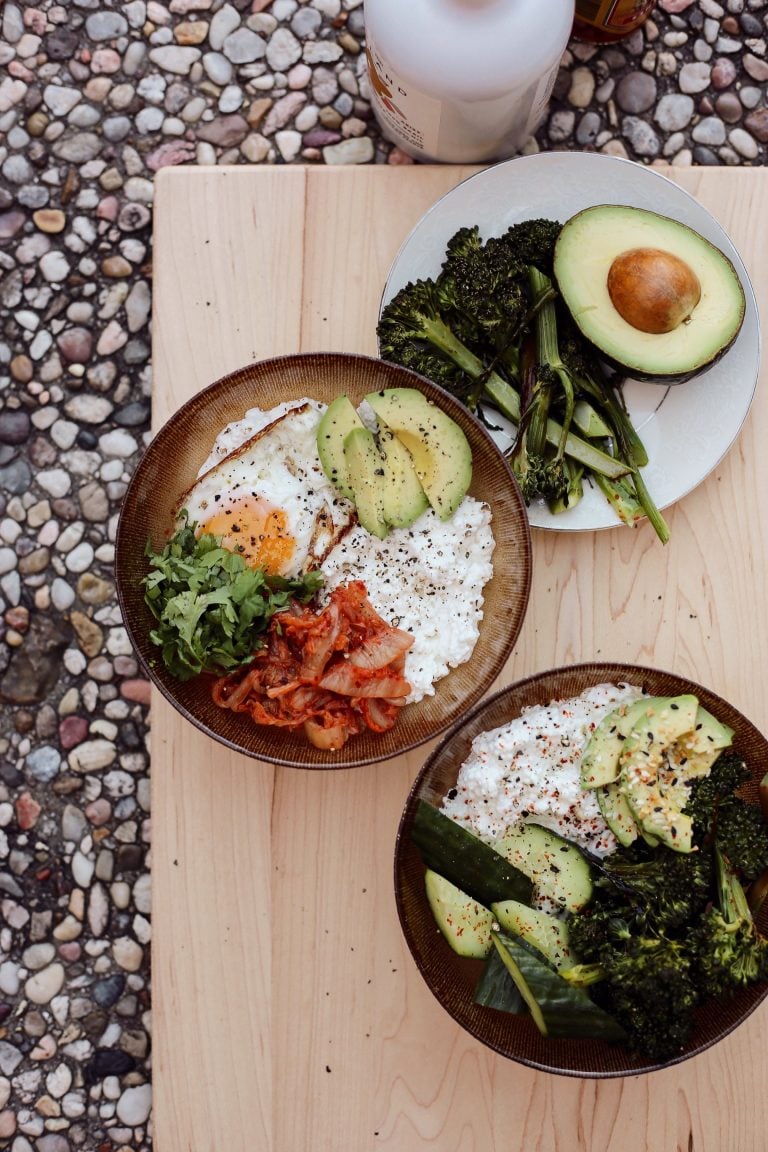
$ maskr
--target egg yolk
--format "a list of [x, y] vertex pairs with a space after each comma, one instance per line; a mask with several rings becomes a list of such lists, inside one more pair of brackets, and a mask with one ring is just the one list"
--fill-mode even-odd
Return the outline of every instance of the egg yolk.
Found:
[[264, 569], [268, 574], [281, 575], [288, 568], [295, 551], [295, 541], [287, 529], [287, 518], [285, 512], [261, 499], [243, 500], [217, 511], [202, 526], [202, 531], [221, 537], [222, 546], [227, 549], [240, 552], [250, 567]]

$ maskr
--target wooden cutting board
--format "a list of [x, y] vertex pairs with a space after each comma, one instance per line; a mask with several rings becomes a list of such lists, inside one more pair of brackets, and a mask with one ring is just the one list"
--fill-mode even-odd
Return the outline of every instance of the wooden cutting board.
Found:
[[[405, 795], [428, 749], [366, 768], [325, 774], [275, 768], [230, 753], [189, 726], [156, 693], [152, 713], [154, 941], [153, 955], [155, 1147], [158, 1152], [471, 1152], [764, 1152], [768, 1126], [765, 1045], [768, 1005], [709, 1053], [662, 1073], [601, 1083], [539, 1074], [492, 1054], [460, 1030], [425, 989], [401, 937], [392, 894], [393, 841]], [[375, 354], [375, 323], [385, 274], [400, 244], [423, 211], [472, 170], [452, 167], [285, 168], [166, 168], [156, 182], [153, 348], [155, 429], [196, 390], [254, 359], [298, 351], [337, 350]], [[525, 674], [591, 658], [652, 664], [696, 679], [728, 698], [764, 731], [768, 727], [766, 610], [768, 453], [765, 448], [768, 400], [761, 387], [740, 440], [707, 481], [669, 512], [672, 541], [664, 550], [648, 527], [578, 535], [534, 532], [534, 580], [529, 612], [515, 652], [497, 687]], [[764, 311], [768, 302], [768, 172], [702, 168], [669, 172], [724, 224], [746, 261]]]

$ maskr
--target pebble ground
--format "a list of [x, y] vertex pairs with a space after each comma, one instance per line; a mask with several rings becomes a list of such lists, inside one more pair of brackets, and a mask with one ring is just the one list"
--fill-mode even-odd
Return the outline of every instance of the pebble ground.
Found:
[[[148, 438], [151, 398], [151, 221], [154, 172], [174, 164], [410, 163], [381, 139], [370, 113], [364, 54], [364, 16], [361, 0], [128, 0], [71, 0], [66, 4], [7, 1], [0, 17], [0, 697], [5, 705], [0, 722], [0, 1148], [18, 1152], [102, 1152], [151, 1149], [149, 690], [121, 624], [112, 572], [115, 526], [122, 495]], [[661, 0], [652, 21], [623, 42], [603, 49], [573, 41], [566, 52], [548, 116], [528, 150], [590, 148], [648, 163], [763, 165], [768, 143], [768, 2], [758, 0]]]

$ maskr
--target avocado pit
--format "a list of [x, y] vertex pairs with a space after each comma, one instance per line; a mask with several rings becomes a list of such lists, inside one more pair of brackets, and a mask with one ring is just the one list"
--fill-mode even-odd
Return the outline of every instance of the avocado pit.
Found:
[[614, 259], [608, 271], [607, 288], [613, 305], [625, 321], [640, 332], [659, 334], [671, 332], [688, 319], [701, 298], [701, 284], [695, 272], [686, 262], [670, 252], [650, 247], [638, 247], [623, 252]]

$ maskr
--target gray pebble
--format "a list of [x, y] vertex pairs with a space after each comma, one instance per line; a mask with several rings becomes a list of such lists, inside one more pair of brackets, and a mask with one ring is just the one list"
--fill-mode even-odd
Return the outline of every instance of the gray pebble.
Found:
[[226, 38], [222, 47], [223, 54], [234, 64], [246, 64], [264, 58], [266, 51], [266, 42], [259, 35], [247, 28], [241, 27]]
[[47, 783], [54, 779], [58, 773], [61, 762], [61, 755], [57, 749], [49, 745], [44, 745], [28, 753], [25, 762], [25, 768], [28, 774], [41, 783]]
[[152, 48], [149, 52], [150, 60], [166, 71], [179, 75], [187, 75], [195, 62], [199, 60], [202, 54], [199, 48], [187, 46], [168, 45]]
[[726, 138], [725, 125], [719, 117], [711, 116], [702, 119], [693, 127], [691, 135], [695, 142], [706, 146], [716, 146], [724, 143]]
[[643, 71], [632, 71], [622, 78], [616, 87], [615, 98], [622, 111], [633, 114], [637, 114], [645, 111], [652, 107], [656, 99], [657, 91], [657, 85], [654, 77]]
[[637, 117], [625, 117], [622, 123], [622, 131], [635, 153], [642, 157], [652, 157], [658, 155], [660, 148], [660, 142], [658, 136], [650, 124]]
[[689, 124], [694, 112], [694, 103], [690, 95], [670, 94], [662, 97], [657, 106], [654, 119], [663, 132], [672, 132], [682, 130]]
[[85, 25], [87, 36], [94, 41], [101, 41], [110, 40], [123, 35], [128, 31], [128, 24], [125, 18], [117, 12], [104, 10], [88, 16]]
[[754, 139], [747, 131], [742, 128], [735, 128], [728, 133], [728, 141], [738, 155], [752, 161], [758, 158], [759, 151], [757, 143]]
[[237, 8], [230, 4], [224, 4], [214, 15], [210, 23], [208, 33], [208, 41], [213, 51], [220, 51], [227, 37], [240, 27], [241, 18]]
[[32, 178], [34, 171], [31, 165], [25, 156], [18, 154], [12, 154], [6, 159], [2, 165], [2, 173], [6, 180], [14, 184], [23, 184]]
[[269, 66], [273, 71], [285, 72], [302, 58], [302, 46], [290, 30], [286, 28], [278, 28], [269, 40], [266, 51], [266, 59]]
[[0, 490], [16, 495], [20, 495], [28, 490], [32, 481], [32, 472], [26, 460], [18, 459], [0, 468]]
[[704, 91], [709, 87], [711, 75], [711, 68], [708, 63], [699, 62], [686, 64], [681, 68], [679, 76], [679, 86], [682, 93], [693, 94]]
[[232, 79], [234, 74], [232, 64], [223, 54], [216, 52], [207, 52], [202, 59], [202, 64], [205, 71], [210, 80], [219, 85], [227, 85]]
[[65, 136], [55, 142], [52, 149], [54, 155], [61, 159], [77, 164], [82, 164], [94, 159], [101, 152], [101, 140], [99, 136], [93, 133], [81, 132], [75, 135]]

